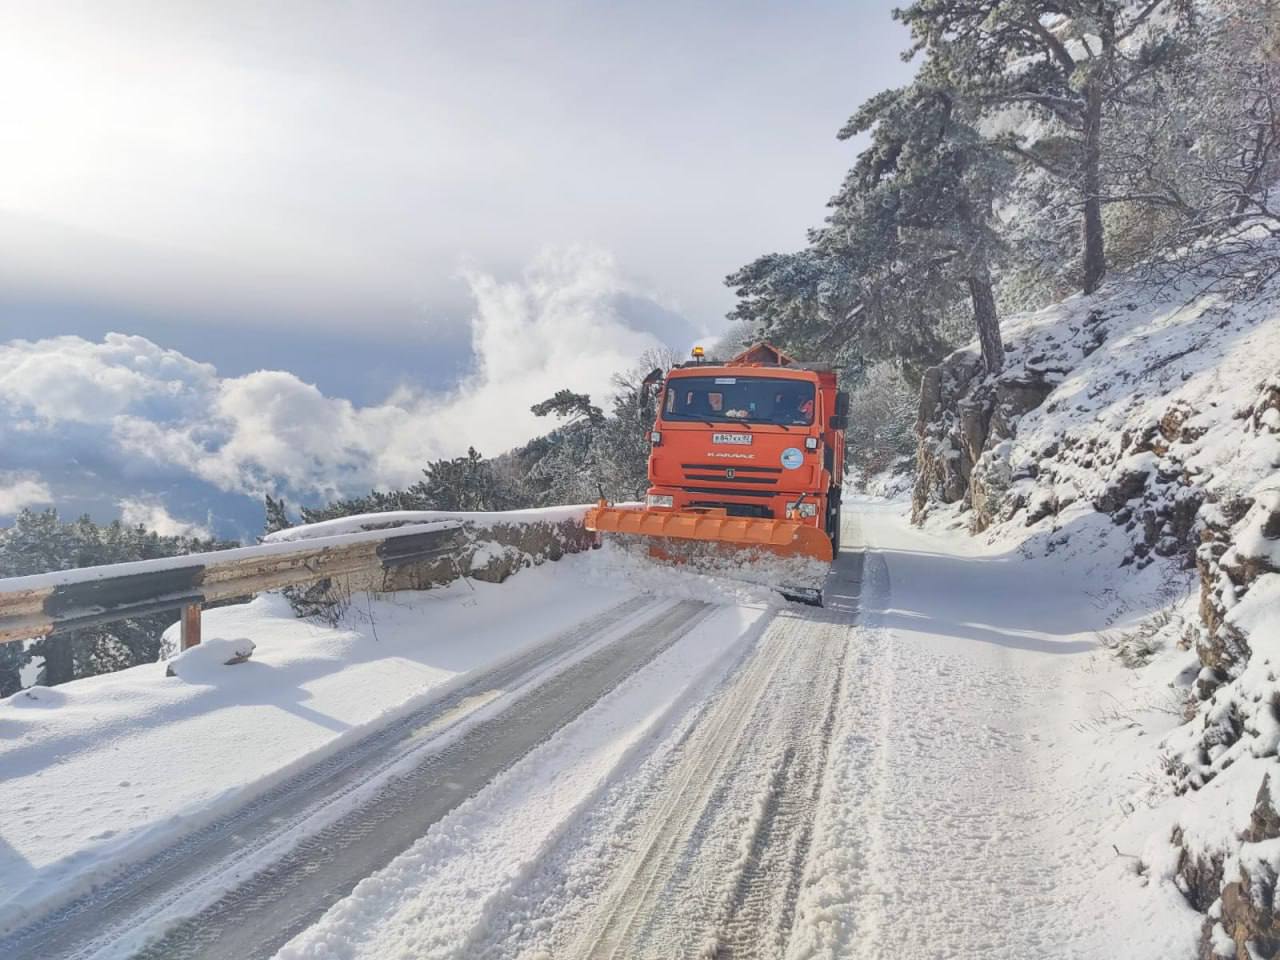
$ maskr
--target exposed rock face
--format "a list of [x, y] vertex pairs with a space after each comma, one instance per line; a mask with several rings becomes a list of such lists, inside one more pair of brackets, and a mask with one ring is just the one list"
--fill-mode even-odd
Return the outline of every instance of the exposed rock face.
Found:
[[1207, 913], [1220, 896], [1223, 876], [1223, 861], [1221, 857], [1204, 856], [1187, 849], [1181, 829], [1175, 829], [1172, 842], [1179, 850], [1179, 860], [1177, 870], [1177, 884], [1190, 905], [1200, 913]]
[[447, 583], [463, 575], [485, 582], [500, 583], [519, 570], [549, 561], [557, 561], [567, 554], [591, 549], [596, 537], [578, 521], [499, 523], [484, 525], [464, 520], [466, 543], [459, 558], [400, 567], [386, 573], [378, 583], [359, 587], [381, 592], [406, 589], [421, 590]]
[[1002, 441], [1014, 437], [1018, 418], [1041, 404], [1054, 386], [1040, 374], [1023, 369], [995, 379], [983, 378], [980, 358], [968, 351], [959, 351], [925, 373], [916, 431], [919, 440], [916, 484], [913, 494], [913, 518], [918, 522], [926, 515], [930, 502], [964, 503], [974, 508], [973, 529], [986, 529], [1000, 508], [1010, 479], [1007, 460], [1001, 461], [998, 449]]
[[1233, 943], [1236, 958], [1273, 958], [1280, 954], [1280, 920], [1275, 909], [1278, 849], [1275, 841], [1280, 839], [1280, 815], [1274, 807], [1268, 774], [1262, 782], [1249, 825], [1242, 838], [1244, 843], [1238, 856], [1239, 870], [1237, 878], [1223, 886], [1217, 903], [1197, 908], [1208, 913], [1202, 929], [1200, 956], [1206, 960], [1220, 960], [1224, 941]]
[[[1280, 491], [1251, 500], [1240, 498], [1213, 505], [1214, 509], [1201, 511], [1202, 541], [1196, 555], [1200, 584], [1200, 613], [1202, 627], [1197, 646], [1202, 664], [1220, 674], [1222, 683], [1237, 675], [1250, 658], [1248, 638], [1227, 620], [1226, 614], [1260, 577], [1280, 570]], [[1205, 693], [1206, 698], [1215, 688], [1211, 687]]]
[[982, 369], [980, 357], [960, 350], [941, 364], [926, 371], [922, 384], [916, 431], [918, 439], [917, 478], [913, 493], [913, 515], [917, 521], [922, 518], [930, 502], [955, 503], [963, 499], [968, 489], [970, 473], [975, 459], [968, 449], [982, 449], [982, 439], [977, 436], [981, 419], [981, 402], [971, 402], [961, 412], [961, 401]]

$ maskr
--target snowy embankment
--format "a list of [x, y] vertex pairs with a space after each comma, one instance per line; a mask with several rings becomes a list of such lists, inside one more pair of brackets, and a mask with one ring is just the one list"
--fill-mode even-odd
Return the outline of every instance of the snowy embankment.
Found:
[[31, 688], [0, 703], [0, 796], [8, 813], [0, 853], [0, 931], [37, 909], [74, 895], [115, 861], [136, 858], [186, 833], [401, 712], [448, 689], [452, 679], [537, 642], [631, 595], [627, 587], [580, 589], [589, 557], [576, 556], [522, 573], [502, 586], [458, 581], [444, 589], [390, 595], [353, 604], [343, 624], [335, 628], [296, 618], [283, 596], [266, 594], [249, 604], [206, 611], [204, 631], [209, 640], [250, 638], [255, 647], [250, 661], [231, 666], [203, 663], [169, 677], [163, 662], [51, 688]]
[[[1133, 671], [1131, 689], [1118, 695], [1108, 723], [1116, 750], [1131, 749], [1146, 760], [1132, 796], [1119, 802], [1132, 811], [1126, 853], [1144, 881], [1166, 886], [1205, 915], [1202, 950], [1280, 947], [1271, 903], [1280, 866], [1280, 819], [1268, 787], [1277, 783], [1280, 613], [1280, 291], [1275, 284], [1250, 300], [1126, 280], [1035, 314], [1007, 320], [1008, 362], [998, 379], [982, 376], [974, 349], [959, 352], [926, 376], [915, 513], [930, 529], [968, 528], [990, 546], [1091, 568], [1090, 601], [1110, 616], [1098, 638]], [[1133, 611], [1147, 611], [1142, 622], [1123, 625]]]

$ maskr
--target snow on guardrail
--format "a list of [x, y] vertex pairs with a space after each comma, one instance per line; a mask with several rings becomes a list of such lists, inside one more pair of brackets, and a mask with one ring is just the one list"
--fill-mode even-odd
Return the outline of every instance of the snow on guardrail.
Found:
[[343, 579], [348, 590], [388, 591], [431, 588], [465, 576], [498, 583], [519, 569], [591, 547], [595, 539], [581, 524], [586, 507], [558, 507], [497, 513], [407, 512], [362, 515], [282, 530], [261, 544], [223, 551], [54, 572], [0, 580], [0, 643], [44, 637], [57, 632], [168, 610], [183, 609], [184, 647], [199, 643], [199, 609], [205, 603], [252, 596], [265, 591]]

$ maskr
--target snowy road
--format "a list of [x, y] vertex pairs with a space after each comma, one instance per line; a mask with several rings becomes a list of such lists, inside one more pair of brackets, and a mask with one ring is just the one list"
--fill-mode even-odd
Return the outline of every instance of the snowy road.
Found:
[[850, 516], [823, 610], [645, 593], [618, 602], [544, 641], [470, 674], [445, 695], [401, 717], [0, 942], [5, 958], [513, 958], [1104, 957], [1176, 956], [1176, 930], [1138, 950], [1132, 910], [1123, 917], [1091, 888], [1104, 844], [1089, 823], [1112, 784], [1073, 785], [1072, 724], [1081, 714], [1094, 661], [1079, 592], [1045, 564], [980, 554], [960, 540], [939, 540], [905, 527], [898, 512], [870, 504]]

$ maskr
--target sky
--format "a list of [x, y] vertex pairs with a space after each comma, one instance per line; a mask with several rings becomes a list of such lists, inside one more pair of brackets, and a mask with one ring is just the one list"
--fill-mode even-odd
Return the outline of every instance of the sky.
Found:
[[[525, 409], [558, 386], [605, 392], [609, 375], [657, 344], [682, 350], [722, 329], [732, 298], [723, 276], [762, 253], [800, 247], [857, 150], [834, 134], [865, 97], [907, 79], [905, 32], [889, 16], [893, 0], [762, 2], [403, 2], [331, 3], [56, 2], [0, 5], [0, 154], [0, 405], [0, 518], [14, 488], [60, 500], [70, 475], [92, 459], [99, 476], [131, 474], [107, 502], [164, 503], [164, 484], [193, 480], [230, 497], [288, 490], [303, 498], [404, 481], [431, 455], [451, 455], [470, 442], [494, 454], [540, 431]], [[285, 440], [286, 418], [322, 417]]]

